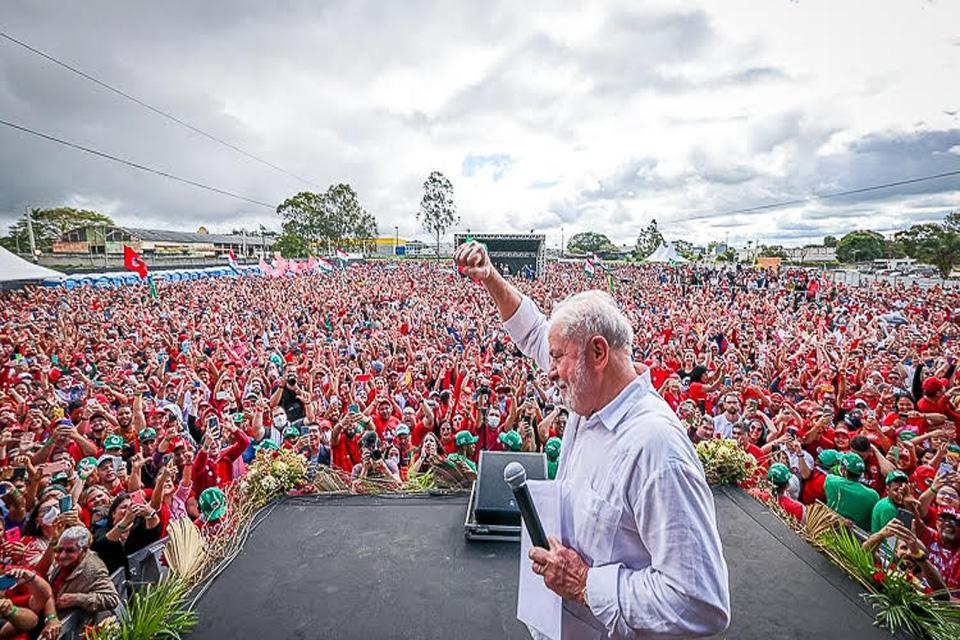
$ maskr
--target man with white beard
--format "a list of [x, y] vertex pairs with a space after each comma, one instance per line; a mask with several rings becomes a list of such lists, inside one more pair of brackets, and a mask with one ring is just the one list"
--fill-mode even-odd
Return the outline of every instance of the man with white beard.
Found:
[[716, 634], [728, 626], [730, 615], [728, 576], [717, 529], [713, 499], [692, 446], [676, 415], [652, 387], [648, 370], [639, 371], [632, 361], [633, 329], [610, 296], [597, 290], [577, 294], [556, 305], [550, 320], [493, 268], [484, 245], [472, 241], [460, 246], [453, 257], [465, 276], [479, 280], [491, 295], [509, 334], [525, 355], [534, 359], [559, 389], [571, 413], [563, 437], [556, 481], [560, 483], [562, 540], [550, 537], [550, 550], [531, 549], [532, 568], [563, 601], [562, 638], [696, 637]]

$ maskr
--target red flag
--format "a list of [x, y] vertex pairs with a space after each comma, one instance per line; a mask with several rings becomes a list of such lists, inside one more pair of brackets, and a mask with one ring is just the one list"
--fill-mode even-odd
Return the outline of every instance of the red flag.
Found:
[[148, 273], [148, 269], [147, 265], [140, 255], [127, 245], [124, 245], [124, 265], [126, 269], [138, 273], [141, 279], [146, 279]]

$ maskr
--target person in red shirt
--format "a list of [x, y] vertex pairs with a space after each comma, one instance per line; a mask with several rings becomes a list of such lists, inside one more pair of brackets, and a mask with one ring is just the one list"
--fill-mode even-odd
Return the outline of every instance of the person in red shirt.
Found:
[[376, 401], [376, 410], [370, 414], [372, 418], [379, 439], [383, 440], [387, 431], [394, 432], [400, 421], [396, 415], [400, 415], [393, 402], [388, 398], [381, 396]]
[[361, 461], [361, 453], [359, 449], [359, 442], [357, 432], [357, 426], [362, 416], [357, 413], [347, 413], [342, 416], [333, 427], [330, 443], [333, 463], [334, 467], [349, 474], [357, 462]]
[[924, 525], [920, 526], [919, 538], [927, 546], [930, 563], [939, 571], [947, 587], [955, 592], [953, 595], [957, 596], [956, 590], [960, 589], [960, 511], [953, 508], [945, 508], [940, 510], [938, 525], [935, 530]]
[[801, 499], [802, 503], [807, 505], [815, 503], [818, 500], [826, 502], [826, 498], [824, 484], [829, 473], [836, 473], [834, 467], [840, 462], [840, 453], [834, 449], [824, 449], [818, 454], [817, 459], [818, 464], [814, 467], [809, 478], [803, 484], [801, 495]]
[[250, 444], [250, 437], [241, 429], [237, 428], [232, 421], [225, 421], [222, 427], [224, 435], [228, 438], [232, 437], [234, 443], [224, 449], [220, 449], [219, 442], [214, 439], [209, 430], [205, 436], [203, 445], [194, 462], [193, 475], [194, 491], [197, 496], [207, 488], [229, 484], [233, 479], [233, 467], [236, 460], [240, 457]]
[[7, 569], [6, 574], [16, 580], [16, 585], [5, 591], [0, 599], [0, 618], [6, 619], [0, 630], [0, 636], [17, 640], [35, 637], [36, 632], [43, 628], [44, 633], [42, 637], [54, 639], [59, 637], [60, 626], [53, 600], [53, 592], [49, 583], [38, 573], [28, 568], [15, 567]]
[[778, 504], [791, 516], [799, 522], [803, 522], [804, 512], [804, 504], [792, 498], [786, 493], [792, 476], [792, 471], [785, 465], [780, 463], [776, 463], [770, 466], [767, 476], [768, 480], [772, 483]]
[[451, 421], [446, 419], [441, 422], [439, 430], [440, 434], [439, 438], [441, 447], [445, 454], [457, 453], [458, 451], [455, 441], [453, 427]]
[[758, 446], [751, 442], [748, 430], [747, 424], [741, 421], [733, 425], [732, 430], [733, 439], [737, 441], [740, 447], [753, 457], [760, 465], [765, 466], [766, 457]]
[[944, 380], [934, 377], [925, 379], [922, 385], [923, 395], [917, 402], [917, 408], [920, 413], [938, 413], [944, 415], [955, 424], [960, 424], [960, 413], [955, 410], [945, 392], [945, 384]]
[[913, 428], [911, 429], [921, 436], [927, 429], [928, 421], [925, 416], [916, 410], [912, 399], [907, 394], [902, 394], [897, 398], [896, 405], [896, 410], [888, 413], [882, 418], [881, 423], [882, 427], [893, 429], [896, 433], [905, 427]]

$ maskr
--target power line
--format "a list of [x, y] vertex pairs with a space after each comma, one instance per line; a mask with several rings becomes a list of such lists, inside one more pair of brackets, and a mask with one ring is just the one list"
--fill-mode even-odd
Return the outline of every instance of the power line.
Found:
[[321, 185], [316, 182], [285, 169], [271, 162], [249, 152], [232, 143], [228, 142], [144, 101], [81, 70], [46, 53], [0, 30], [1, 37], [15, 44], [112, 92], [152, 112], [230, 149], [246, 157], [303, 182], [322, 189]]
[[702, 219], [768, 210], [803, 204], [816, 200], [821, 200], [834, 198], [885, 189], [889, 188], [960, 175], [960, 170], [959, 170], [907, 179], [838, 192], [808, 196], [808, 197], [763, 205], [707, 214], [700, 214], [674, 221], [683, 222]]
[[0, 119], [0, 124], [59, 144], [138, 169], [206, 190], [274, 210], [276, 206], [212, 186], [201, 183], [131, 161], [75, 143], [65, 140], [10, 122]]

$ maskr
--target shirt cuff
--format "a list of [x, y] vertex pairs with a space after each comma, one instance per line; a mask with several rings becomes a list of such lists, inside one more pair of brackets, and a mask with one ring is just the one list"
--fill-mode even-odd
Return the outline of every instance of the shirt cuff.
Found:
[[622, 564], [617, 563], [608, 565], [590, 568], [587, 575], [587, 600], [590, 609], [594, 616], [608, 628], [619, 610], [619, 574]]

